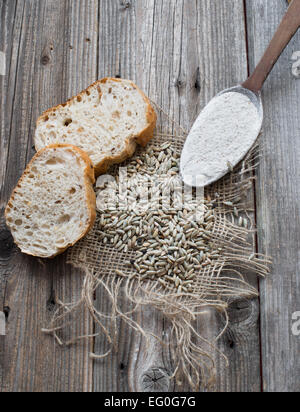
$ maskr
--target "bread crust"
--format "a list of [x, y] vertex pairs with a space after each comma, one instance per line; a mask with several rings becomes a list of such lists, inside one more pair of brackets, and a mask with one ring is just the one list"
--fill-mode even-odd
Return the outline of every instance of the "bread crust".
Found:
[[[133, 155], [136, 149], [136, 145], [137, 143], [144, 147], [145, 147], [153, 137], [157, 119], [156, 113], [149, 99], [131, 80], [125, 80], [128, 82], [140, 93], [147, 106], [147, 110], [146, 117], [148, 125], [137, 135], [130, 136], [126, 141], [126, 146], [123, 152], [118, 155], [113, 156], [108, 156], [100, 162], [96, 164], [94, 164], [96, 177], [107, 172], [110, 166], [121, 163]], [[77, 95], [72, 97], [64, 103], [53, 107], [45, 111], [37, 120], [37, 126], [51, 113], [59, 109], [64, 107], [79, 97], [81, 97], [85, 94], [99, 85], [104, 84], [109, 81], [121, 83], [124, 79], [106, 77], [95, 82]]]
[[[71, 151], [78, 153], [84, 161], [86, 165], [84, 172], [85, 187], [86, 193], [86, 200], [87, 208], [89, 212], [89, 220], [81, 235], [75, 241], [63, 248], [58, 249], [58, 252], [51, 256], [46, 258], [52, 258], [65, 252], [69, 247], [73, 246], [89, 232], [92, 228], [95, 222], [96, 216], [96, 197], [95, 193], [93, 189], [93, 185], [95, 182], [95, 176], [94, 167], [88, 155], [81, 149], [73, 145], [65, 144], [52, 144], [38, 151], [28, 164], [25, 170], [14, 189], [5, 209], [5, 217], [7, 226], [10, 228], [10, 224], [7, 220], [8, 210], [8, 206], [11, 207], [14, 200], [15, 195], [21, 187], [24, 179], [30, 172], [32, 166], [36, 158], [38, 158], [41, 154], [49, 149], [67, 148]], [[17, 242], [15, 242], [22, 252], [32, 256], [41, 257], [32, 253], [23, 252], [21, 248]]]

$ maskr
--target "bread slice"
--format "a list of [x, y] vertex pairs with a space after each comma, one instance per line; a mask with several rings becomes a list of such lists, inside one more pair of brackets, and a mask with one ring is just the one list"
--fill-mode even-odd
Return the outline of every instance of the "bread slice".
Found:
[[28, 165], [11, 196], [5, 211], [6, 222], [11, 231], [16, 243], [24, 253], [44, 258], [54, 257], [73, 245], [91, 229], [94, 223], [96, 215], [96, 201], [93, 186], [95, 181], [93, 165], [85, 152], [75, 146], [67, 145], [52, 145], [39, 151]]
[[106, 172], [112, 164], [119, 163], [132, 156], [138, 144], [145, 146], [152, 137], [156, 123], [156, 114], [149, 100], [135, 84], [129, 80], [106, 78], [95, 83], [82, 92], [65, 103], [48, 110], [38, 119], [35, 137], [35, 146], [37, 151], [50, 144], [59, 143], [68, 143], [79, 147], [89, 155], [95, 167], [96, 176]]

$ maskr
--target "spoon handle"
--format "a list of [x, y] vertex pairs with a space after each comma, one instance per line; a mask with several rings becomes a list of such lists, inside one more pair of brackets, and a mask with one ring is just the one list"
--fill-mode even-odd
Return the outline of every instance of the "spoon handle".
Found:
[[278, 59], [300, 26], [300, 0], [293, 0], [288, 9], [278, 29], [270, 43], [264, 55], [251, 76], [247, 80], [242, 86], [254, 92], [259, 92]]

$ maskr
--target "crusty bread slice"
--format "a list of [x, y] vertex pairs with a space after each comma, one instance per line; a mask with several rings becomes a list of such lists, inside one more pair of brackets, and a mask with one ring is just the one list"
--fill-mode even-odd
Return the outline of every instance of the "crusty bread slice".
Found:
[[51, 145], [38, 152], [28, 165], [11, 196], [5, 211], [7, 225], [10, 229], [16, 243], [25, 254], [46, 258], [53, 257], [61, 253], [74, 244], [90, 230], [94, 223], [96, 215], [95, 207], [96, 201], [93, 186], [95, 179], [93, 166], [87, 154], [77, 147], [69, 145]]
[[95, 83], [82, 92], [65, 103], [48, 110], [38, 119], [35, 137], [35, 146], [37, 151], [50, 144], [59, 143], [71, 144], [79, 147], [89, 155], [95, 167], [95, 172], [97, 176], [101, 173], [105, 173], [112, 164], [119, 163], [132, 156], [136, 148], [136, 143], [145, 146], [152, 137], [156, 123], [156, 114], [148, 99], [140, 89], [131, 81], [122, 79], [106, 78]]

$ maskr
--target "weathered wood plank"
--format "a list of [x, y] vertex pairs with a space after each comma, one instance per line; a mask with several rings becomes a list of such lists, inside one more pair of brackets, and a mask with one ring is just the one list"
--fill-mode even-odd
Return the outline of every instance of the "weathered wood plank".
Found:
[[[53, 292], [66, 299], [73, 300], [80, 289], [81, 281], [81, 273], [66, 266], [64, 257], [60, 257], [50, 262], [44, 262], [22, 255], [12, 246], [11, 239], [4, 227], [3, 210], [11, 191], [22, 172], [26, 163], [33, 156], [32, 141], [35, 121], [42, 110], [60, 102], [95, 80], [97, 65], [97, 29], [96, 22], [98, 11], [97, 1], [61, 1], [49, 0], [43, 1], [23, 0], [18, 2], [10, 1], [1, 2], [1, 28], [5, 34], [4, 40], [7, 51], [7, 74], [1, 84], [1, 97], [3, 106], [1, 113], [1, 157], [1, 282], [4, 282], [5, 292], [1, 304], [10, 308], [4, 347], [3, 383], [2, 391], [43, 391], [67, 392], [78, 391], [91, 391], [92, 365], [88, 356], [90, 343], [84, 343], [75, 347], [63, 349], [57, 347], [52, 338], [41, 334], [41, 329], [48, 323], [53, 308]], [[76, 331], [80, 334], [92, 331], [85, 315], [80, 328]]]
[[[0, 310], [4, 311], [4, 300], [6, 285], [7, 270], [10, 261], [12, 250], [12, 240], [9, 232], [5, 230], [2, 214], [3, 209], [2, 198], [2, 194], [4, 190], [4, 178], [6, 170], [8, 153], [8, 143], [9, 139], [7, 137], [10, 124], [5, 115], [4, 107], [12, 103], [12, 99], [8, 99], [5, 92], [8, 88], [8, 83], [12, 88], [15, 81], [15, 79], [11, 80], [8, 76], [0, 75], [0, 97], [1, 101], [0, 112], [0, 190], [0, 200], [1, 198], [0, 209], [1, 214], [0, 219]], [[13, 25], [2, 24], [5, 20], [14, 21], [17, 27], [17, 20], [15, 19], [16, 1], [12, 1], [8, 4], [1, 2], [0, 7], [1, 24], [0, 29], [0, 50], [5, 55], [6, 66], [10, 66], [10, 61], [16, 57], [13, 51], [17, 50], [12, 48], [13, 37]], [[4, 354], [5, 336], [0, 336], [0, 393], [4, 387]]]
[[[300, 240], [299, 225], [300, 221], [299, 212], [300, 186], [299, 161], [300, 150], [299, 139], [300, 117], [300, 81], [292, 76], [292, 54], [300, 49], [300, 33], [298, 33], [286, 50], [278, 62], [264, 87], [263, 96], [265, 111], [263, 142], [263, 154], [259, 171], [257, 191], [259, 240], [260, 251], [266, 252], [274, 258], [273, 270], [269, 278], [261, 282], [261, 312], [263, 387], [266, 392], [299, 392], [300, 388], [299, 380], [300, 370], [299, 356], [300, 350], [300, 339], [292, 334], [292, 314], [300, 309], [300, 269], [299, 262]], [[259, 60], [272, 37], [286, 9], [286, 0], [268, 2], [261, 0], [248, 0], [247, 5], [250, 64], [252, 70]]]
[[[247, 52], [244, 13], [244, 3], [235, 1], [229, 2], [212, 1], [214, 2], [196, 2], [197, 10], [196, 14], [189, 2], [190, 12], [186, 17], [187, 27], [183, 39], [186, 39], [183, 48], [188, 50], [184, 60], [187, 74], [189, 70], [191, 79], [196, 66], [189, 67], [191, 59], [197, 49], [197, 60], [200, 61], [199, 71], [202, 90], [198, 99], [187, 90], [183, 111], [187, 115], [182, 124], [190, 126], [193, 119], [190, 114], [197, 103], [200, 109], [218, 92], [239, 83], [247, 77]], [[219, 343], [219, 347], [229, 359], [230, 367], [226, 368], [224, 362], [220, 356], [216, 353], [216, 360], [218, 367], [218, 374], [216, 384], [212, 390], [229, 392], [260, 391], [260, 355], [258, 317], [259, 313], [258, 301], [249, 302], [238, 301], [230, 306], [230, 322], [228, 330]], [[211, 313], [207, 318], [201, 319], [197, 323], [197, 329], [206, 336], [214, 336], [222, 324], [217, 316]], [[197, 17], [195, 29], [198, 29], [197, 38], [193, 42], [190, 33], [190, 25], [195, 13]], [[245, 276], [253, 286], [257, 285], [257, 280], [251, 276]], [[254, 199], [253, 194], [249, 193], [249, 201], [254, 205]], [[190, 107], [187, 107], [187, 102], [190, 102]]]
[[[60, 41], [64, 51], [64, 61], [61, 69], [63, 73], [63, 92], [62, 101], [78, 93], [97, 79], [97, 51], [98, 29], [97, 23], [98, 13], [98, 0], [68, 0], [65, 5], [65, 18], [64, 37]], [[92, 392], [93, 368], [93, 363], [89, 357], [93, 343], [84, 341], [71, 348], [66, 348], [59, 353], [60, 359], [54, 367], [59, 377], [56, 391]], [[79, 271], [70, 266], [65, 264], [65, 256], [61, 256], [53, 271], [53, 289], [56, 295], [70, 302], [80, 298], [83, 274]], [[94, 328], [87, 311], [81, 314], [81, 324], [76, 327], [74, 334], [80, 336], [87, 334], [92, 334]]]
[[[99, 77], [110, 75], [118, 75], [131, 78], [175, 119], [188, 129], [201, 109], [217, 92], [240, 82], [247, 77], [247, 61], [245, 27], [243, 1], [195, 0], [159, 0], [127, 1], [125, 7], [117, 0], [100, 0], [99, 9]], [[171, 374], [172, 368], [168, 349], [161, 349], [158, 344], [147, 350], [143, 339], [138, 334], [131, 332], [121, 321], [118, 352], [101, 361], [96, 361], [94, 367], [94, 391], [115, 390], [146, 390], [143, 379], [154, 367]], [[232, 320], [230, 328], [232, 339], [225, 336], [220, 345], [228, 354], [231, 361], [230, 369], [225, 369], [224, 364], [220, 364], [220, 375], [215, 390], [236, 391], [242, 390], [255, 391], [260, 390], [260, 362], [258, 316], [258, 302], [253, 302], [241, 310], [238, 304], [230, 310]], [[149, 308], [138, 315], [144, 327], [160, 336], [169, 334], [168, 327], [158, 313]], [[217, 319], [213, 316], [206, 322], [199, 322], [197, 328], [208, 334], [218, 327]], [[109, 304], [105, 299], [105, 294], [99, 292], [97, 299], [99, 307], [104, 312], [109, 310]], [[95, 352], [104, 353], [106, 348], [102, 339], [96, 339]], [[171, 385], [164, 390], [181, 390], [190, 388]]]

